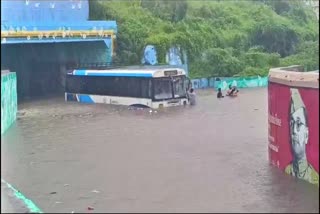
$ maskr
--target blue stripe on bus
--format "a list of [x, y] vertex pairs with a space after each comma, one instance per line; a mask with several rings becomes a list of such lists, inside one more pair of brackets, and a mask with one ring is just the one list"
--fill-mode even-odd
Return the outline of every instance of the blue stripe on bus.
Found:
[[88, 72], [87, 74], [87, 70], [74, 70], [73, 75], [78, 76], [104, 76], [121, 77], [152, 77], [152, 73], [101, 73], [96, 73], [92, 72], [90, 73]]
[[111, 76], [128, 77], [152, 77], [152, 74], [150, 73], [87, 73], [88, 76]]
[[90, 96], [91, 95], [78, 95], [79, 101], [79, 102], [86, 103], [94, 103], [94, 102]]
[[86, 75], [86, 70], [74, 70], [74, 75]]

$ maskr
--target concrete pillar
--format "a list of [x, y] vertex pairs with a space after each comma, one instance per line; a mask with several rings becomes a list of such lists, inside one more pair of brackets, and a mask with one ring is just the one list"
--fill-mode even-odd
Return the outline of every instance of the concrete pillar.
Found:
[[296, 67], [278, 68], [271, 69], [269, 74], [268, 95], [268, 108], [269, 152], [269, 159], [270, 163], [290, 175], [307, 181], [313, 184], [319, 185], [319, 81], [319, 73], [315, 72], [302, 72], [296, 71]]

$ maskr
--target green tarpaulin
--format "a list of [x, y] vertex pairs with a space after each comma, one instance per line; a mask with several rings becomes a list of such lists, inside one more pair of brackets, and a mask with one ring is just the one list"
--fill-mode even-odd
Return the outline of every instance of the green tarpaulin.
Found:
[[245, 88], [258, 87], [262, 87], [267, 86], [268, 82], [268, 77], [262, 77], [258, 76], [256, 77], [252, 77], [234, 78], [223, 79], [217, 84], [215, 84], [216, 87], [214, 88], [220, 88], [223, 90], [227, 90], [229, 86], [230, 85], [235, 86], [238, 88]]
[[229, 85], [236, 86], [239, 88], [263, 87], [267, 86], [268, 82], [268, 77], [265, 77], [256, 76], [252, 77], [213, 77], [207, 78], [193, 79], [191, 80], [193, 88], [198, 89], [198, 88], [202, 89], [207, 88], [214, 88], [217, 90], [219, 87], [223, 90], [227, 90], [229, 86]]
[[17, 86], [16, 73], [13, 73], [10, 72], [6, 73], [1, 73], [1, 134], [3, 134], [13, 123], [16, 119], [17, 111]]

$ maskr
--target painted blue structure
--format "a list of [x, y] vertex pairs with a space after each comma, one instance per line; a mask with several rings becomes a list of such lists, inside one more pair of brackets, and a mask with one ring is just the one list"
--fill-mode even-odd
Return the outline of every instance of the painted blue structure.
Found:
[[[1, 44], [32, 43], [44, 43], [67, 42], [81, 42], [104, 41], [108, 51], [113, 52], [113, 41], [117, 32], [117, 25], [115, 21], [89, 21], [89, 0], [3, 0], [1, 3]], [[106, 59], [106, 63], [110, 63], [110, 59]]]
[[156, 49], [153, 45], [147, 45], [144, 50], [144, 52], [143, 57], [141, 62], [143, 63], [141, 64], [148, 65], [154, 65], [158, 64], [157, 58], [157, 54]]
[[187, 55], [185, 51], [184, 51], [179, 47], [172, 46], [168, 51], [166, 55], [166, 61], [169, 65], [178, 66], [182, 68], [186, 71], [186, 72], [187, 77], [189, 73], [188, 70], [188, 64]]
[[[186, 53], [182, 51], [181, 50], [180, 48], [173, 46], [167, 51], [166, 56], [166, 62], [168, 67], [172, 66], [184, 69], [186, 71], [186, 75], [188, 76], [188, 72], [187, 57]], [[158, 59], [156, 47], [153, 45], [147, 45], [144, 50], [144, 51], [141, 62], [144, 65], [150, 65], [154, 66], [158, 64]]]
[[75, 22], [73, 21], [82, 22], [89, 20], [89, 4], [88, 0], [1, 0], [1, 23], [26, 23], [51, 23], [58, 22]]
[[167, 61], [169, 65], [181, 65], [183, 64], [182, 60], [182, 56], [181, 56], [182, 54], [179, 48], [175, 47], [171, 47], [168, 52], [167, 54], [167, 58], [166, 62]]
[[[117, 32], [117, 26], [116, 21], [89, 21], [89, 0], [1, 0], [1, 66], [12, 71], [17, 73], [18, 85], [18, 97], [27, 97], [38, 91], [48, 91], [43, 88], [53, 85], [50, 90], [54, 90], [55, 85], [63, 85], [62, 78], [68, 68], [79, 64], [88, 63], [96, 64], [94, 63], [111, 64], [114, 51], [114, 44]], [[52, 83], [55, 78], [56, 82]]]

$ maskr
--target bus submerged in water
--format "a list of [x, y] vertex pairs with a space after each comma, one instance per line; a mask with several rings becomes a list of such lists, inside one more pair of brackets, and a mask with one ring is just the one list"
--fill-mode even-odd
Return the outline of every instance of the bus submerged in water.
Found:
[[189, 87], [190, 82], [186, 75], [185, 69], [179, 68], [167, 68], [129, 67], [124, 68], [104, 69], [76, 69], [66, 74], [65, 101], [75, 101], [85, 103], [101, 103], [119, 105], [151, 107], [155, 109], [165, 107], [184, 105], [188, 104], [187, 92]]

